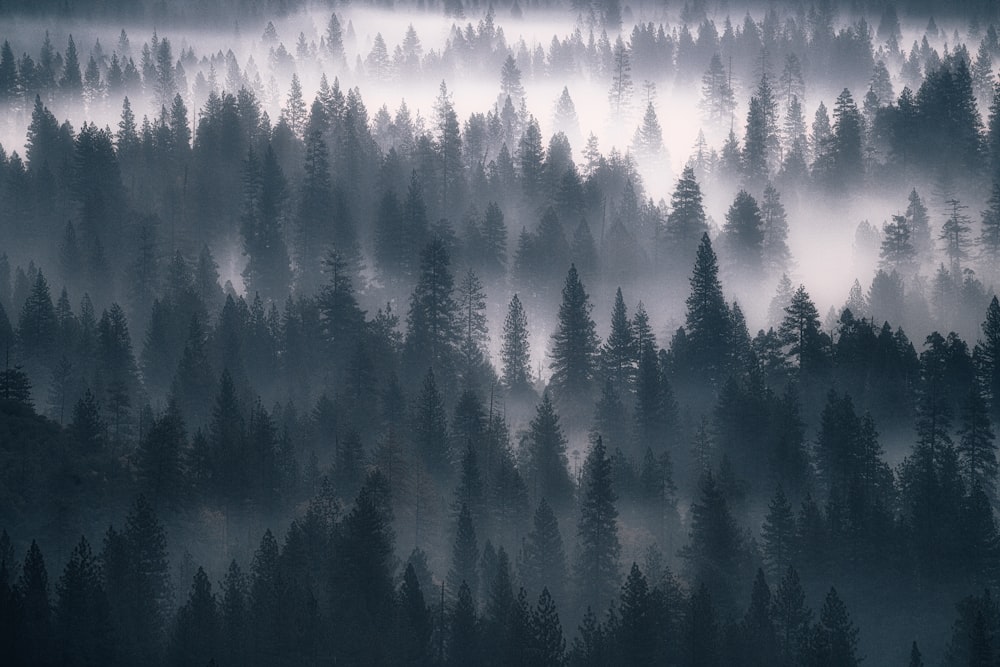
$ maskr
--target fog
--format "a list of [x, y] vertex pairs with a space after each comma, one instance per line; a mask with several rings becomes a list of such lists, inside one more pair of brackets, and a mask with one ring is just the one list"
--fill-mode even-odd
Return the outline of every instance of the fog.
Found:
[[[1000, 656], [1000, 617], [985, 590], [1000, 583], [996, 433], [1000, 422], [1000, 110], [1000, 18], [993, 3], [689, 2], [478, 3], [181, 2], [168, 8], [150, 0], [127, 10], [113, 2], [0, 6], [0, 352], [0, 612], [18, 636], [0, 633], [0, 663], [59, 665], [78, 653], [86, 664], [281, 664], [570, 665], [623, 664], [905, 664], [963, 665], [978, 646]], [[77, 625], [76, 585], [95, 626]]]

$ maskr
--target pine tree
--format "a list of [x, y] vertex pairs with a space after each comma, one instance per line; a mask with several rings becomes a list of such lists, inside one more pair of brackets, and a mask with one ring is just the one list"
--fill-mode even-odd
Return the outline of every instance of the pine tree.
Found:
[[561, 429], [560, 422], [548, 393], [545, 392], [536, 410], [536, 414], [530, 423], [527, 444], [528, 469], [529, 473], [528, 483], [534, 497], [540, 500], [544, 499], [560, 511], [568, 507], [573, 495], [573, 483], [569, 475], [566, 451], [567, 441]]
[[19, 608], [18, 613], [17, 643], [23, 655], [15, 657], [14, 662], [24, 664], [47, 664], [51, 656], [52, 619], [49, 595], [48, 575], [43, 555], [35, 540], [33, 540], [25, 557], [15, 589]]
[[662, 240], [665, 245], [661, 261], [688, 262], [698, 246], [699, 241], [708, 230], [700, 186], [695, 177], [694, 169], [689, 165], [684, 170], [671, 197], [670, 208]]
[[984, 490], [989, 497], [994, 497], [996, 489], [997, 467], [995, 437], [992, 427], [987, 404], [978, 386], [974, 382], [962, 407], [962, 425], [959, 431], [960, 438], [957, 448], [964, 470], [966, 484], [969, 489], [978, 487]]
[[56, 587], [57, 596], [53, 614], [55, 637], [61, 659], [74, 664], [105, 664], [112, 660], [115, 650], [108, 601], [104, 590], [99, 563], [85, 538], [81, 537], [80, 541], [73, 550]]
[[588, 403], [592, 395], [597, 359], [598, 340], [595, 325], [590, 315], [591, 305], [583, 284], [580, 280], [575, 265], [571, 265], [562, 293], [562, 300], [559, 310], [557, 331], [552, 336], [551, 364], [552, 374], [550, 386], [559, 401], [568, 407], [577, 406]]
[[711, 242], [706, 232], [702, 237], [690, 282], [691, 292], [686, 301], [687, 307], [685, 331], [687, 337], [684, 362], [687, 369], [696, 370], [710, 386], [719, 386], [727, 374], [730, 322], [729, 313], [718, 277], [718, 266]]
[[421, 369], [430, 364], [443, 377], [450, 377], [454, 371], [455, 353], [461, 334], [458, 319], [458, 306], [453, 295], [454, 281], [450, 268], [450, 259], [446, 246], [440, 238], [436, 238], [425, 247], [421, 254], [420, 276], [411, 296], [407, 322], [405, 353], [411, 364], [420, 363]]
[[892, 215], [893, 221], [883, 225], [883, 237], [880, 250], [880, 266], [888, 271], [896, 271], [903, 275], [908, 275], [912, 272], [914, 263], [917, 257], [915, 248], [911, 240], [911, 231], [907, 220], [904, 216]]
[[525, 539], [522, 548], [520, 575], [526, 589], [531, 592], [547, 588], [555, 599], [565, 602], [566, 558], [557, 518], [547, 500], [542, 497], [534, 514], [532, 528]]
[[471, 598], [475, 601], [478, 581], [477, 564], [479, 553], [476, 536], [476, 531], [472, 516], [468, 507], [463, 502], [458, 518], [456, 535], [452, 552], [451, 566], [448, 571], [447, 578], [449, 593], [456, 599], [460, 596], [460, 587], [466, 587]]
[[530, 344], [528, 336], [528, 323], [526, 315], [517, 294], [513, 295], [510, 303], [504, 325], [501, 352], [503, 380], [507, 387], [515, 394], [526, 390], [530, 387], [532, 377], [530, 365]]
[[692, 518], [689, 544], [681, 552], [686, 561], [694, 582], [700, 585], [705, 585], [722, 607], [730, 609], [735, 606], [736, 583], [744, 572], [745, 553], [742, 536], [731, 513], [724, 493], [710, 470], [701, 475], [699, 486], [699, 498], [691, 507]]
[[168, 402], [167, 410], [154, 422], [140, 445], [137, 466], [146, 491], [157, 505], [162, 502], [170, 506], [177, 506], [184, 494], [185, 482], [182, 455], [187, 446], [187, 441], [183, 418], [175, 401]]
[[811, 369], [820, 361], [819, 357], [822, 353], [820, 346], [820, 328], [819, 315], [816, 308], [804, 287], [800, 285], [793, 294], [791, 302], [785, 309], [785, 315], [779, 330], [779, 335], [789, 348], [788, 355], [796, 357], [800, 370]]
[[614, 597], [620, 581], [619, 559], [621, 550], [617, 524], [618, 512], [615, 504], [617, 497], [612, 486], [612, 467], [602, 441], [599, 437], [588, 453], [582, 473], [582, 487], [579, 519], [577, 529], [580, 548], [574, 570], [577, 583], [577, 597], [580, 607], [603, 608], [609, 605]]
[[532, 642], [530, 664], [540, 667], [558, 667], [564, 664], [566, 645], [556, 605], [547, 588], [543, 588], [539, 596], [536, 607], [531, 614], [531, 638]]
[[244, 165], [244, 211], [242, 229], [244, 253], [250, 259], [242, 274], [248, 293], [257, 292], [267, 301], [277, 302], [287, 294], [291, 278], [288, 253], [283, 236], [284, 206], [288, 199], [288, 185], [272, 146], [268, 145], [262, 162], [258, 162], [252, 148]]
[[611, 317], [611, 330], [600, 352], [601, 365], [605, 379], [611, 382], [614, 389], [620, 397], [627, 397], [631, 395], [635, 381], [636, 361], [639, 355], [635, 334], [624, 301], [620, 286], [617, 290]]
[[781, 275], [788, 271], [792, 262], [791, 253], [787, 245], [788, 227], [786, 212], [777, 190], [770, 183], [765, 187], [760, 207], [763, 230], [762, 251], [762, 258], [765, 274], [769, 277]]
[[800, 655], [805, 647], [809, 633], [812, 614], [805, 604], [805, 594], [801, 586], [797, 572], [793, 567], [789, 566], [783, 575], [774, 597], [773, 610], [778, 648], [779, 664], [788, 667], [801, 663]]
[[609, 94], [609, 98], [612, 114], [618, 117], [623, 116], [630, 109], [633, 89], [631, 74], [631, 60], [629, 50], [620, 35], [615, 42], [611, 56], [611, 64], [612, 82]]
[[727, 266], [735, 276], [752, 280], [760, 277], [763, 271], [763, 249], [765, 233], [761, 211], [755, 198], [745, 191], [741, 190], [728, 210], [720, 241], [729, 259]]
[[792, 508], [780, 486], [770, 501], [768, 511], [762, 531], [764, 557], [769, 571], [774, 577], [786, 572], [792, 563], [793, 548], [795, 536], [795, 520]]
[[412, 563], [408, 563], [404, 572], [402, 583], [399, 590], [400, 623], [402, 636], [402, 658], [409, 664], [426, 664], [430, 662], [430, 641], [433, 629], [431, 616], [424, 597], [418, 577]]
[[808, 649], [810, 664], [841, 665], [845, 667], [852, 667], [860, 664], [861, 660], [857, 655], [858, 631], [851, 620], [846, 607], [833, 587], [826, 596], [820, 616], [820, 620], [814, 627], [810, 636]]
[[211, 584], [203, 568], [199, 567], [195, 575], [190, 595], [187, 601], [177, 612], [168, 653], [171, 663], [176, 665], [207, 664], [213, 661], [218, 652], [220, 628], [217, 600], [212, 592]]
[[962, 261], [968, 258], [968, 253], [973, 241], [969, 237], [971, 229], [968, 216], [963, 213], [966, 206], [962, 205], [958, 199], [952, 198], [946, 202], [952, 212], [943, 225], [939, 238], [944, 242], [945, 252], [949, 260], [951, 275], [956, 276], [962, 275]]
[[488, 363], [488, 348], [489, 336], [485, 311], [487, 302], [486, 294], [481, 281], [474, 271], [470, 267], [459, 284], [457, 299], [461, 332], [461, 341], [460, 348], [462, 359], [462, 372], [466, 386], [473, 386], [475, 378], [481, 377], [482, 370]]
[[83, 90], [83, 84], [78, 54], [72, 35], [69, 35], [68, 42], [63, 63], [63, 72], [59, 82], [59, 89], [71, 99], [77, 99]]
[[448, 444], [447, 418], [442, 397], [439, 391], [433, 369], [428, 369], [421, 391], [415, 403], [413, 416], [414, 430], [414, 445], [426, 468], [434, 474], [447, 478], [450, 474], [450, 456]]
[[479, 637], [475, 602], [470, 588], [467, 582], [462, 581], [457, 593], [457, 600], [451, 616], [447, 664], [456, 667], [479, 664]]

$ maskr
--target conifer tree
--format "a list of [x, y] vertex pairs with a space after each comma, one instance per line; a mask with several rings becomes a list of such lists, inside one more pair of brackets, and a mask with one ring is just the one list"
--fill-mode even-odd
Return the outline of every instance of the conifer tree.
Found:
[[188, 600], [177, 612], [168, 652], [171, 663], [176, 665], [207, 664], [215, 659], [218, 650], [220, 634], [220, 628], [217, 601], [212, 591], [211, 584], [203, 568], [199, 567], [195, 575]]
[[442, 397], [438, 388], [434, 369], [428, 369], [421, 391], [414, 406], [413, 422], [414, 426], [414, 442], [417, 451], [427, 469], [434, 474], [446, 477], [450, 474], [450, 457], [448, 443], [447, 418]]
[[547, 500], [542, 497], [534, 514], [532, 528], [525, 539], [522, 549], [520, 573], [522, 582], [527, 590], [531, 592], [546, 588], [556, 600], [562, 600], [565, 605], [566, 558], [557, 518]]
[[797, 572], [790, 565], [784, 573], [774, 596], [773, 610], [778, 648], [779, 664], [786, 667], [800, 663], [800, 656], [806, 645], [809, 633], [812, 614], [805, 604], [805, 594], [801, 586]]
[[727, 372], [729, 340], [729, 313], [718, 277], [718, 266], [711, 242], [706, 232], [702, 237], [690, 282], [691, 292], [686, 301], [687, 309], [685, 326], [686, 340], [685, 358], [683, 362], [687, 368], [698, 372], [710, 386], [717, 385], [723, 381]]
[[577, 598], [581, 607], [602, 608], [610, 604], [617, 590], [620, 579], [619, 560], [621, 548], [618, 535], [616, 502], [617, 496], [612, 486], [612, 475], [611, 460], [607, 455], [602, 441], [599, 437], [587, 455], [582, 474], [582, 485], [579, 520], [577, 530], [580, 547], [574, 570], [577, 584]]
[[611, 382], [614, 389], [621, 398], [631, 396], [635, 380], [635, 367], [639, 352], [631, 320], [629, 318], [620, 286], [616, 293], [611, 318], [611, 330], [600, 351], [600, 359], [604, 377]]
[[52, 620], [47, 571], [43, 555], [36, 541], [33, 540], [25, 557], [15, 589], [15, 593], [18, 605], [17, 628], [16, 633], [18, 640], [14, 647], [20, 648], [20, 657], [15, 653], [14, 662], [25, 664], [47, 664], [51, 657], [52, 648], [51, 644]]
[[696, 179], [693, 167], [689, 165], [684, 169], [671, 197], [669, 213], [661, 242], [665, 245], [662, 261], [689, 262], [692, 255], [694, 255], [699, 242], [708, 228], [701, 189]]
[[469, 508], [463, 503], [458, 517], [456, 534], [452, 551], [451, 566], [447, 574], [447, 579], [449, 594], [460, 603], [461, 588], [465, 588], [471, 599], [475, 602], [478, 585], [477, 563], [479, 557], [479, 553], [475, 526]]
[[528, 484], [533, 496], [539, 500], [545, 499], [559, 511], [567, 508], [572, 499], [574, 486], [569, 474], [566, 452], [567, 442], [561, 428], [559, 418], [547, 391], [537, 407], [535, 416], [530, 423], [527, 443], [528, 473]]
[[792, 564], [793, 548], [795, 536], [795, 517], [791, 506], [780, 486], [770, 501], [767, 515], [762, 530], [764, 558], [769, 572], [774, 576], [783, 575]]
[[568, 407], [588, 403], [592, 395], [597, 359], [598, 340], [595, 325], [590, 315], [591, 306], [588, 295], [574, 265], [570, 266], [562, 293], [562, 301], [559, 309], [557, 329], [552, 338], [551, 363], [552, 377], [549, 385], [559, 401]]
[[462, 581], [457, 593], [455, 606], [451, 615], [450, 628], [450, 639], [448, 643], [448, 651], [447, 664], [454, 667], [479, 663], [479, 635], [475, 602], [470, 588], [467, 582]]
[[734, 275], [752, 280], [759, 278], [763, 270], [763, 248], [765, 237], [764, 225], [760, 209], [755, 198], [745, 191], [741, 190], [728, 210], [721, 240], [729, 259], [728, 267]]
[[564, 664], [566, 644], [555, 602], [549, 592], [548, 588], [543, 588], [538, 600], [536, 607], [531, 614], [531, 638], [532, 642], [531, 659], [531, 664], [540, 667], [558, 667]]
[[420, 275], [410, 299], [410, 306], [407, 318], [407, 329], [405, 353], [411, 365], [419, 363], [422, 370], [429, 363], [443, 377], [451, 377], [454, 372], [455, 355], [461, 336], [458, 318], [458, 306], [453, 295], [454, 281], [450, 268], [450, 258], [444, 242], [439, 237], [429, 243], [422, 251]]
[[405, 570], [399, 592], [400, 620], [402, 639], [401, 657], [409, 664], [427, 664], [430, 660], [430, 641], [432, 633], [432, 620], [419, 581], [412, 563], [408, 563]]
[[83, 664], [106, 663], [113, 660], [115, 649], [108, 602], [102, 581], [100, 565], [85, 538], [81, 537], [80, 541], [73, 550], [56, 587], [56, 602], [53, 615], [55, 636], [61, 660]]
[[522, 305], [516, 293], [511, 299], [504, 325], [501, 353], [503, 379], [505, 384], [511, 391], [516, 393], [526, 391], [530, 386], [532, 377], [530, 365], [530, 344], [528, 336], [528, 321]]

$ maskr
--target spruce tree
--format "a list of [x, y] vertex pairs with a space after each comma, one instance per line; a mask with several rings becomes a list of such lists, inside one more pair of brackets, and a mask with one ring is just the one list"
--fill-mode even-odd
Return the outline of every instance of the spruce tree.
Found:
[[577, 584], [577, 599], [580, 607], [603, 608], [608, 606], [614, 598], [620, 579], [619, 559], [621, 548], [618, 535], [616, 500], [617, 496], [612, 486], [612, 465], [602, 441], [600, 437], [588, 453], [582, 473], [582, 484], [579, 519], [577, 529], [580, 546], [574, 570]]

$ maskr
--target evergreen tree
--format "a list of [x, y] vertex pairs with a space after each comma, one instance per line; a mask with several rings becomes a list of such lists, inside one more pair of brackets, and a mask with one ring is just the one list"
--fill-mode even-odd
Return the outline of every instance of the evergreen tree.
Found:
[[708, 229], [702, 198], [702, 193], [692, 166], [686, 166], [671, 197], [669, 213], [661, 242], [665, 245], [661, 261], [688, 262], [698, 247], [699, 241]]
[[621, 547], [619, 542], [617, 522], [618, 512], [615, 504], [617, 497], [612, 486], [612, 474], [611, 459], [607, 456], [603, 441], [599, 438], [587, 455], [582, 473], [582, 492], [580, 504], [580, 517], [577, 528], [580, 548], [574, 570], [577, 583], [577, 598], [581, 607], [602, 608], [610, 604], [619, 585], [620, 570], [619, 559]]
[[553, 335], [550, 367], [552, 371], [550, 386], [559, 401], [568, 407], [589, 403], [596, 368], [598, 341], [595, 325], [590, 315], [591, 306], [588, 295], [579, 277], [575, 265], [571, 265], [562, 293], [562, 301], [559, 309], [557, 330]]
[[786, 213], [777, 190], [769, 183], [764, 191], [760, 207], [763, 231], [762, 248], [762, 255], [763, 267], [766, 275], [771, 277], [784, 274], [790, 267], [792, 261], [791, 254], [787, 244], [788, 226]]
[[99, 562], [84, 537], [74, 549], [56, 586], [57, 597], [54, 612], [54, 631], [60, 659], [68, 664], [106, 664], [113, 660], [115, 649], [108, 602], [103, 586]]
[[558, 667], [564, 664], [566, 645], [555, 603], [547, 588], [543, 588], [538, 600], [536, 608], [531, 612], [531, 636], [532, 644], [530, 664], [539, 667]]
[[611, 330], [600, 351], [600, 362], [605, 379], [611, 382], [614, 389], [620, 397], [627, 397], [631, 395], [635, 380], [635, 367], [639, 352], [631, 321], [628, 316], [621, 289], [618, 287], [611, 317]]
[[477, 566], [479, 553], [476, 536], [476, 531], [472, 516], [468, 507], [463, 502], [458, 518], [456, 535], [452, 552], [451, 566], [448, 572], [447, 578], [449, 593], [454, 599], [458, 599], [461, 587], [466, 587], [471, 598], [475, 601], [478, 581]]
[[421, 586], [412, 563], [408, 563], [404, 572], [402, 583], [399, 590], [400, 623], [402, 636], [401, 658], [408, 664], [417, 665], [427, 664], [431, 661], [430, 650], [430, 641], [432, 633], [432, 619], [422, 591]]
[[528, 481], [533, 496], [540, 500], [544, 499], [561, 511], [567, 508], [572, 499], [574, 486], [569, 474], [566, 452], [567, 442], [560, 425], [559, 418], [547, 391], [537, 407], [535, 416], [530, 423], [527, 444], [527, 456], [529, 476]]
[[810, 664], [842, 665], [846, 667], [852, 667], [861, 663], [861, 658], [857, 655], [858, 631], [851, 620], [847, 609], [833, 587], [826, 596], [819, 620], [814, 626], [810, 637], [807, 651]]
[[528, 336], [528, 323], [526, 314], [516, 293], [511, 299], [504, 325], [501, 352], [503, 379], [505, 384], [511, 391], [516, 393], [525, 391], [530, 387], [532, 377], [530, 365], [530, 344]]
[[70, 99], [75, 99], [79, 97], [83, 90], [83, 83], [78, 54], [72, 35], [69, 35], [67, 47], [63, 61], [63, 70], [62, 75], [59, 81], [59, 87], [63, 93], [67, 95]]
[[479, 636], [475, 602], [468, 584], [462, 581], [457, 593], [457, 600], [451, 616], [447, 664], [456, 667], [467, 665], [479, 664]]
[[763, 246], [765, 236], [761, 211], [756, 200], [746, 190], [741, 190], [727, 212], [722, 234], [721, 241], [729, 260], [728, 266], [735, 276], [752, 280], [759, 278], [763, 270]]
[[442, 396], [439, 391], [433, 369], [428, 369], [421, 391], [414, 406], [413, 416], [414, 430], [414, 443], [417, 451], [428, 470], [435, 474], [446, 477], [450, 475], [450, 454], [448, 444], [447, 419]]
[[790, 565], [783, 575], [774, 597], [773, 610], [778, 650], [778, 664], [789, 667], [801, 663], [801, 656], [809, 636], [812, 613], [805, 605], [805, 594], [801, 586], [797, 572]]
[[213, 662], [218, 650], [220, 634], [220, 627], [217, 601], [212, 591], [211, 584], [203, 568], [199, 567], [195, 575], [190, 596], [186, 602], [177, 612], [168, 653], [171, 663], [177, 665], [206, 664]]
[[978, 386], [974, 382], [962, 407], [962, 425], [959, 431], [960, 438], [957, 449], [963, 467], [967, 489], [978, 487], [982, 489], [991, 497], [995, 494], [997, 471], [995, 436], [992, 427], [986, 402]]
[[444, 377], [450, 378], [454, 370], [455, 354], [461, 335], [458, 318], [458, 306], [453, 295], [454, 281], [450, 268], [450, 258], [444, 242], [439, 237], [429, 243], [422, 252], [420, 276], [411, 296], [407, 322], [405, 353], [411, 364], [419, 362], [424, 368], [428, 363]]
[[735, 605], [734, 597], [738, 589], [737, 583], [745, 573], [746, 554], [742, 536], [730, 511], [726, 497], [712, 473], [708, 471], [703, 474], [699, 483], [699, 499], [691, 507], [692, 518], [689, 544], [681, 552], [686, 561], [694, 582], [708, 587], [708, 591], [714, 592], [711, 599], [717, 599], [723, 608], [732, 609]]
[[784, 573], [791, 567], [795, 534], [795, 518], [792, 508], [780, 486], [770, 501], [768, 512], [762, 529], [763, 549], [766, 564], [773, 577]]
[[18, 608], [17, 647], [22, 655], [14, 654], [14, 663], [47, 665], [51, 657], [52, 619], [47, 571], [43, 556], [37, 542], [33, 540], [23, 562], [15, 590]]
[[170, 401], [166, 411], [153, 424], [140, 445], [137, 461], [140, 475], [146, 491], [153, 500], [154, 504], [164, 503], [173, 507], [183, 498], [185, 482], [182, 455], [187, 446], [184, 421], [176, 402]]
[[532, 528], [528, 533], [522, 547], [520, 574], [525, 588], [532, 592], [543, 589], [551, 592], [551, 597], [565, 602], [566, 558], [557, 518], [547, 500], [542, 497], [534, 514]]
[[702, 238], [690, 282], [691, 292], [686, 301], [687, 307], [685, 327], [686, 338], [684, 363], [686, 368], [697, 371], [710, 386], [719, 386], [727, 374], [730, 322], [729, 313], [718, 277], [716, 256], [706, 232]]

